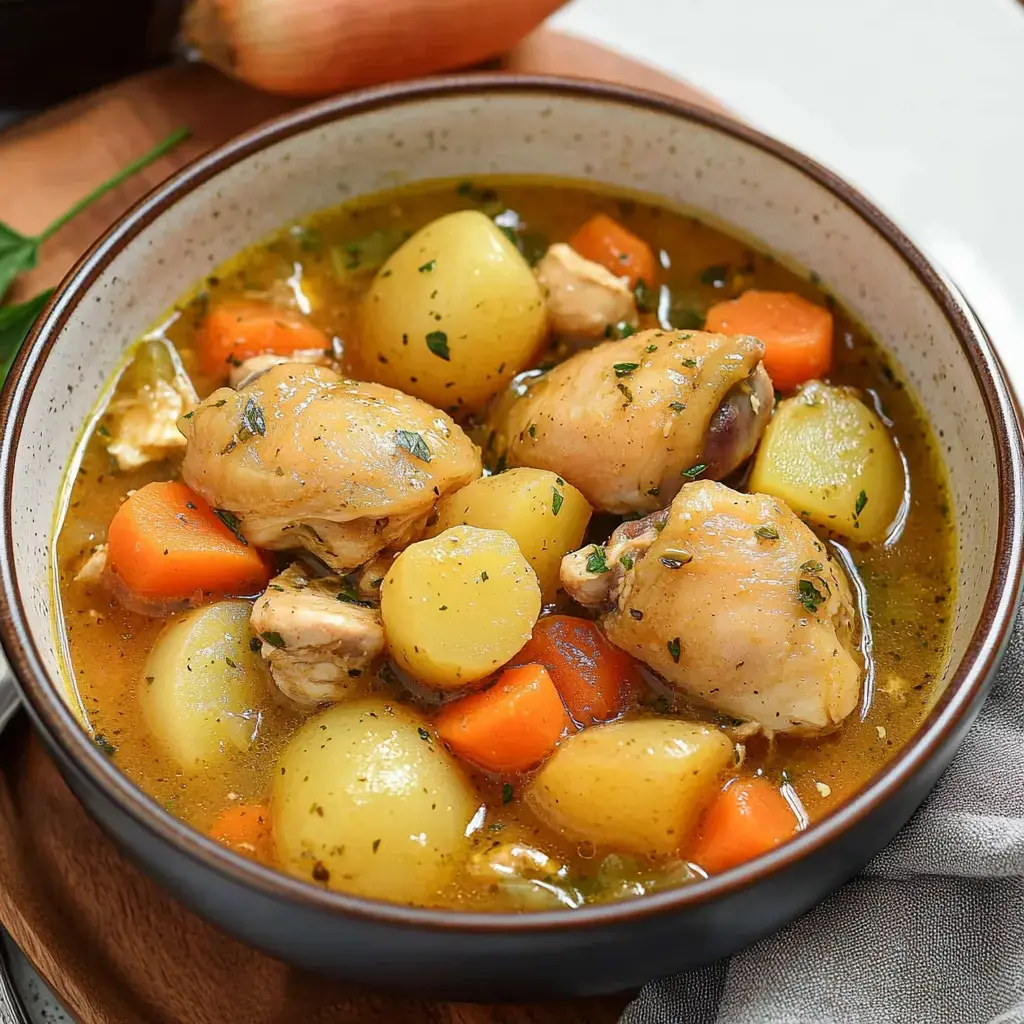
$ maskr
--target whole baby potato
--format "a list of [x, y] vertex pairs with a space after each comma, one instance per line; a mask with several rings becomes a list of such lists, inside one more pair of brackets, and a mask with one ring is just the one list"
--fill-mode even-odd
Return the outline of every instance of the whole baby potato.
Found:
[[691, 839], [699, 817], [718, 789], [725, 771], [733, 762], [733, 745], [721, 731], [702, 724], [658, 718], [600, 724], [568, 737], [530, 784], [525, 796], [528, 805], [545, 824], [574, 842], [591, 841], [601, 853], [622, 852], [648, 856], [672, 855]]
[[465, 831], [480, 802], [452, 758], [411, 710], [373, 697], [335, 706], [308, 720], [289, 740], [274, 771], [271, 804], [274, 840], [280, 865], [291, 873], [341, 891], [398, 902], [429, 902], [451, 878], [466, 845]]
[[229, 599], [184, 613], [161, 633], [144, 667], [144, 683], [140, 685], [143, 714], [153, 735], [168, 754], [183, 768], [192, 769], [217, 763], [233, 753], [247, 751], [255, 739], [259, 724], [259, 710], [267, 700], [267, 676], [261, 657], [251, 649], [250, 606], [246, 601]]
[[425, 400], [443, 410], [458, 411], [481, 408], [529, 363], [547, 334], [544, 297], [531, 269], [514, 246], [488, 217], [477, 211], [461, 211], [439, 218], [423, 228], [393, 253], [378, 273], [363, 300], [359, 313], [357, 359], [361, 375]]
[[381, 584], [381, 609], [387, 646], [395, 660], [422, 684], [444, 690], [460, 688], [484, 678], [511, 659], [530, 638], [542, 605], [538, 578], [509, 533], [456, 525], [433, 538], [410, 545], [395, 560]]
[[502, 529], [511, 535], [537, 574], [545, 601], [554, 600], [559, 584], [559, 570], [562, 557], [581, 545], [592, 511], [582, 493], [553, 472], [527, 468], [516, 468], [497, 475], [481, 478], [442, 499], [438, 506], [438, 518], [432, 533], [437, 534], [453, 526], [463, 524], [489, 529]]

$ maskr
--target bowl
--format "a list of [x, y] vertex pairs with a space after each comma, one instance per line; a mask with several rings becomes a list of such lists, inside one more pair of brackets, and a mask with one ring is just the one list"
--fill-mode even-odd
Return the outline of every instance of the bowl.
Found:
[[[108, 834], [163, 885], [204, 917], [286, 961], [348, 979], [455, 999], [500, 1000], [604, 993], [724, 957], [792, 920], [856, 873], [910, 817], [951, 759], [983, 701], [1009, 634], [1020, 595], [1022, 567], [1022, 472], [1020, 428], [1012, 396], [991, 346], [969, 308], [916, 247], [873, 205], [837, 176], [796, 152], [733, 121], [661, 96], [567, 79], [471, 75], [387, 87], [324, 102], [275, 120], [198, 160], [143, 200], [94, 245], [63, 282], [16, 361], [0, 402], [0, 475], [4, 512], [0, 637], [37, 728], [73, 791]], [[835, 812], [774, 852], [709, 880], [624, 903], [528, 915], [463, 913], [413, 908], [327, 892], [236, 855], [169, 815], [120, 772], [77, 723], [62, 674], [66, 646], [58, 630], [51, 566], [55, 507], [83, 425], [127, 346], [187, 289], [233, 253], [289, 221], [357, 195], [419, 180], [495, 173], [554, 175], [596, 182], [699, 208], [817, 274], [883, 342], [929, 414], [950, 472], [959, 542], [958, 589], [949, 666], [928, 719], [883, 770]]]

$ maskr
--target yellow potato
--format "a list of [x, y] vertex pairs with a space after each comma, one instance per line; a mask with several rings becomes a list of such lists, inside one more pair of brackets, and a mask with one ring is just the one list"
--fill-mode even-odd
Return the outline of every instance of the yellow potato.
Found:
[[392, 254], [373, 280], [360, 308], [357, 357], [363, 376], [391, 386], [449, 411], [481, 408], [530, 362], [547, 333], [544, 297], [528, 264], [496, 225], [479, 211], [461, 211], [439, 218], [423, 228]]
[[552, 829], [574, 842], [592, 841], [601, 853], [616, 851], [648, 856], [674, 854], [690, 840], [698, 818], [718, 790], [723, 774], [733, 762], [733, 745], [722, 732], [702, 724], [653, 718], [597, 725], [568, 737], [534, 779], [524, 795], [528, 806]]
[[262, 658], [250, 648], [249, 602], [231, 599], [191, 611], [172, 622], [160, 636], [147, 661], [140, 686], [143, 713], [152, 734], [178, 764], [187, 769], [215, 763], [236, 752], [248, 750], [255, 739], [259, 723], [259, 711], [267, 699], [267, 678]]
[[456, 689], [483, 678], [512, 658], [529, 639], [542, 605], [538, 579], [509, 533], [458, 525], [433, 538], [410, 545], [397, 557], [381, 585], [381, 608], [387, 645], [394, 659], [421, 683], [441, 689]]
[[373, 698], [336, 706], [310, 719], [291, 737], [273, 774], [271, 807], [275, 843], [280, 865], [293, 874], [340, 890], [393, 901], [429, 902], [450, 879], [466, 846], [465, 831], [480, 803], [454, 761], [411, 710]]
[[469, 525], [487, 529], [503, 529], [512, 536], [538, 576], [544, 601], [554, 600], [559, 584], [559, 567], [563, 556], [581, 545], [592, 511], [581, 492], [550, 471], [518, 467], [498, 475], [479, 479], [443, 499], [438, 506], [438, 519], [431, 532], [435, 535], [455, 525]]
[[748, 484], [749, 490], [779, 497], [806, 521], [852, 540], [870, 542], [885, 539], [904, 501], [905, 477], [902, 460], [883, 422], [852, 390], [814, 381], [804, 387], [798, 395], [780, 402], [761, 442]]

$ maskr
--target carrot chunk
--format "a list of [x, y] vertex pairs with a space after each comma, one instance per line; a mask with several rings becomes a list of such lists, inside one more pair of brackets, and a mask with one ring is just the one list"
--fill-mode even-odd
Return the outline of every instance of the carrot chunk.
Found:
[[226, 378], [230, 367], [252, 357], [269, 353], [286, 356], [299, 351], [328, 350], [331, 344], [324, 332], [309, 323], [298, 313], [278, 308], [266, 303], [237, 299], [219, 304], [208, 312], [197, 333], [196, 342], [203, 371], [212, 378]]
[[649, 245], [606, 214], [596, 214], [583, 224], [570, 239], [568, 244], [581, 256], [603, 266], [616, 276], [629, 276], [630, 288], [635, 288], [640, 280], [653, 286], [657, 273], [657, 265], [653, 251]]
[[185, 599], [200, 591], [207, 594], [247, 596], [263, 591], [269, 579], [271, 570], [260, 554], [226, 524], [202, 498], [180, 481], [153, 482], [134, 492], [116, 512], [108, 530], [108, 556], [110, 568], [135, 596], [145, 599]]
[[795, 834], [798, 824], [794, 812], [776, 787], [766, 778], [760, 776], [734, 780], [725, 787], [706, 811], [694, 846], [688, 858], [710, 873], [719, 873], [771, 850]]
[[795, 294], [750, 290], [732, 300], [719, 303], [709, 308], [705, 328], [709, 332], [750, 335], [762, 341], [765, 346], [764, 365], [776, 388], [782, 391], [790, 390], [808, 380], [824, 376], [831, 367], [833, 332], [833, 318], [829, 311]]
[[263, 804], [237, 804], [226, 809], [216, 818], [208, 833], [210, 837], [239, 852], [257, 859], [267, 861], [272, 859], [272, 829], [269, 809]]
[[571, 725], [558, 692], [544, 666], [531, 664], [505, 671], [490, 688], [455, 701], [443, 708], [435, 719], [437, 734], [455, 754], [486, 770], [499, 773], [522, 772], [534, 767], [546, 758]]
[[509, 664], [538, 663], [546, 667], [574, 722], [582, 727], [616, 718], [623, 712], [639, 690], [642, 680], [636, 664], [628, 655], [610, 643], [592, 621], [569, 616], [552, 614], [536, 622], [531, 639]]

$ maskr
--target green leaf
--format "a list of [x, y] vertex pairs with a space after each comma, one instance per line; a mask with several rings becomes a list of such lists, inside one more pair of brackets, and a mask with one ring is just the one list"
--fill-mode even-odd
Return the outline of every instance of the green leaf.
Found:
[[622, 362], [613, 365], [616, 377], [620, 378], [629, 376], [640, 367], [640, 363], [630, 362]]
[[279, 649], [285, 648], [285, 642], [281, 634], [276, 631], [268, 631], [261, 634], [262, 639], [268, 644], [273, 647]]
[[36, 266], [38, 254], [38, 240], [21, 235], [0, 221], [0, 301], [18, 274], [24, 271], [30, 270]]
[[52, 290], [48, 290], [23, 303], [12, 306], [0, 307], [0, 383], [5, 378], [21, 346], [39, 315], [52, 295]]
[[680, 638], [677, 637], [667, 642], [667, 648], [674, 662], [678, 664], [680, 659], [681, 648], [680, 643]]
[[596, 545], [594, 545], [586, 563], [586, 572], [593, 574], [601, 574], [611, 570], [607, 563], [604, 549]]
[[825, 597], [814, 585], [812, 581], [801, 579], [798, 585], [798, 599], [801, 605], [810, 613], [816, 614], [819, 606], [825, 601]]
[[426, 343], [428, 348], [431, 353], [446, 361], [450, 361], [450, 355], [447, 336], [445, 332], [441, 331], [434, 331], [426, 334]]
[[690, 480], [694, 480], [702, 474], [708, 468], [706, 464], [698, 464], [681, 471], [681, 475]]
[[557, 516], [562, 506], [565, 497], [556, 488], [552, 488], [552, 515]]
[[266, 435], [266, 427], [265, 418], [262, 409], [251, 396], [247, 402], [242, 415], [243, 427], [248, 430], [250, 434], [264, 436]]
[[212, 510], [217, 517], [234, 535], [239, 542], [244, 546], [248, 546], [248, 541], [241, 532], [239, 519], [236, 515], [228, 510], [219, 508], [213, 508]]
[[761, 539], [768, 540], [779, 540], [780, 536], [777, 528], [770, 524], [768, 525], [760, 526], [754, 531], [756, 536]]
[[426, 463], [431, 462], [431, 453], [423, 437], [419, 433], [400, 429], [396, 431], [396, 442], [397, 446], [406, 450], [409, 454]]

